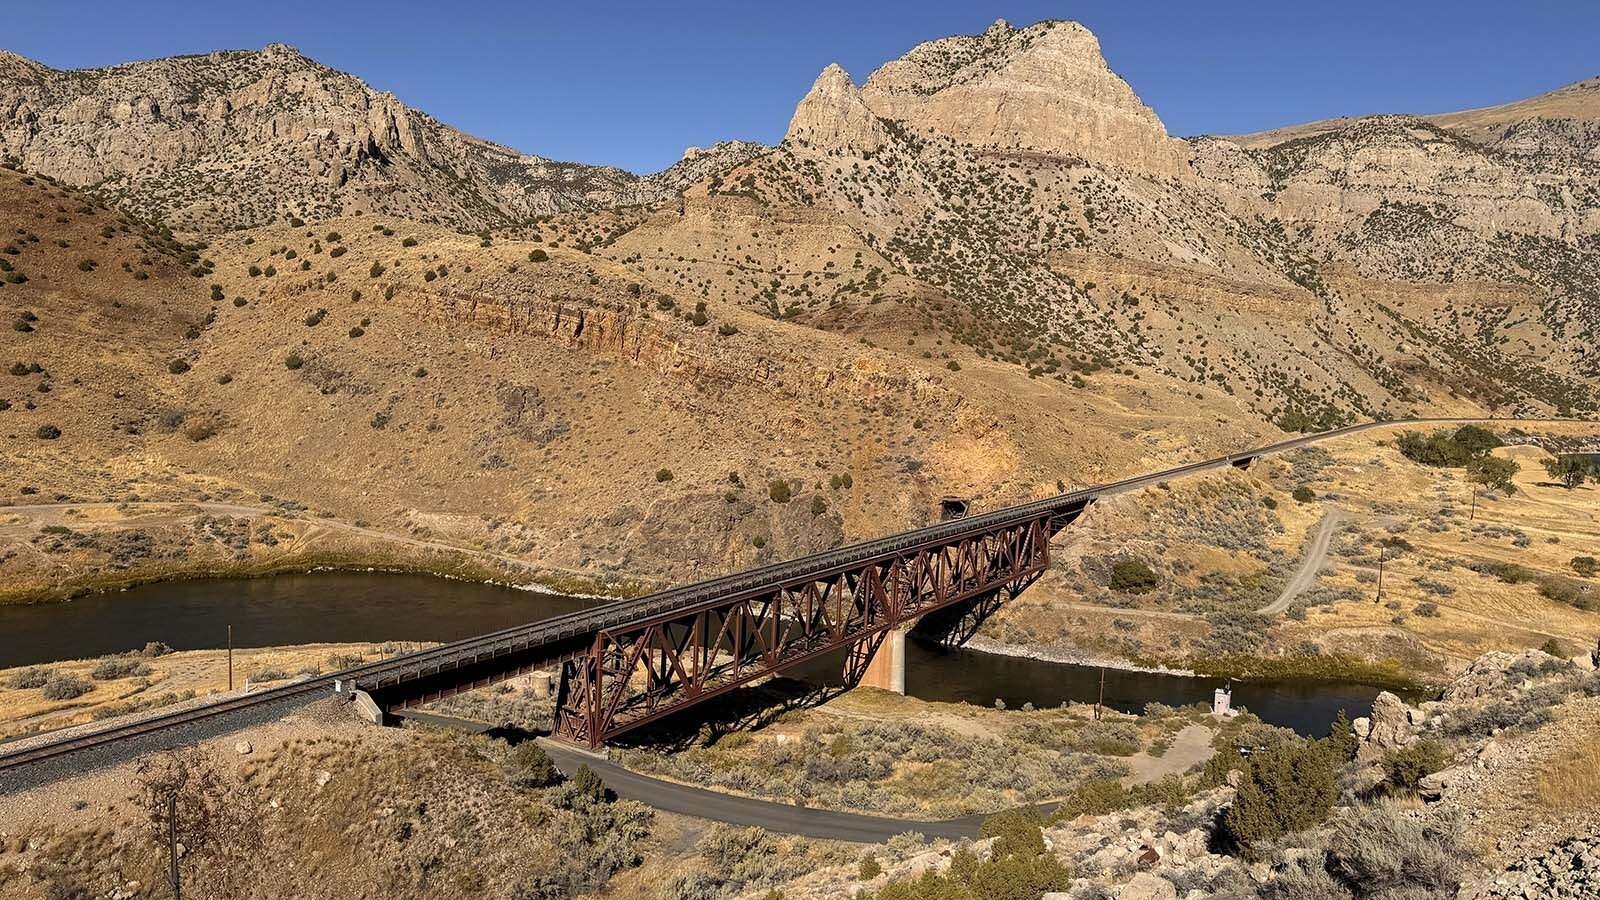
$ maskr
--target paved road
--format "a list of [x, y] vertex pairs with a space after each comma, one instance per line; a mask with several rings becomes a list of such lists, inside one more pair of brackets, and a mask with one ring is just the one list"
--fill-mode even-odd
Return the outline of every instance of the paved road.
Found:
[[1343, 517], [1342, 510], [1330, 507], [1314, 535], [1300, 567], [1285, 586], [1277, 599], [1257, 611], [1264, 615], [1277, 615], [1287, 610], [1300, 594], [1314, 584], [1327, 557], [1332, 540]]
[[[936, 821], [883, 817], [802, 807], [680, 784], [633, 772], [603, 758], [541, 738], [537, 742], [545, 748], [562, 772], [570, 776], [581, 764], [590, 767], [618, 797], [637, 801], [658, 810], [735, 825], [763, 827], [768, 830], [812, 837], [866, 843], [880, 843], [900, 833], [918, 832], [930, 837], [950, 838], [977, 837], [985, 816], [975, 815]], [[481, 722], [417, 710], [404, 710], [401, 717], [430, 725], [481, 733], [493, 732], [491, 727]]]

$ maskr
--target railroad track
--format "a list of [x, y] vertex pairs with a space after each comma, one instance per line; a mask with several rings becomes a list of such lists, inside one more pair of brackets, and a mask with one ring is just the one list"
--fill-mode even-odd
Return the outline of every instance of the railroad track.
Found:
[[1063, 494], [941, 524], [908, 530], [814, 555], [752, 569], [450, 643], [278, 687], [147, 718], [8, 752], [0, 744], [0, 773], [48, 760], [280, 702], [286, 702], [333, 688], [336, 683], [378, 688], [477, 660], [556, 643], [615, 626], [671, 613], [738, 594], [769, 589], [792, 580], [810, 580], [874, 557], [904, 552], [971, 532], [984, 531], [1164, 481], [1232, 465], [1377, 428], [1398, 426], [1481, 423], [1572, 423], [1581, 419], [1420, 418], [1364, 423], [1277, 442], [1215, 458], [1104, 484], [1077, 489]]

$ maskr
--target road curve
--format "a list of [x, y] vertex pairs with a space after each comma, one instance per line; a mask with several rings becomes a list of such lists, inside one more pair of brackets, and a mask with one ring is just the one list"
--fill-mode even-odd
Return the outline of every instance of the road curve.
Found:
[[[617, 797], [637, 801], [658, 810], [737, 826], [755, 826], [778, 832], [861, 843], [879, 843], [905, 832], [917, 832], [929, 837], [956, 839], [977, 837], [985, 815], [975, 814], [947, 820], [903, 819], [804, 807], [682, 784], [631, 771], [602, 757], [541, 738], [536, 741], [546, 750], [563, 774], [571, 777], [581, 765], [591, 768]], [[434, 727], [447, 728], [479, 734], [495, 734], [492, 726], [469, 719], [408, 709], [403, 718]], [[1055, 804], [1040, 808], [1047, 813]]]
[[898, 552], [969, 530], [1048, 513], [1069, 505], [1131, 491], [1163, 481], [1249, 462], [1255, 459], [1378, 428], [1411, 425], [1486, 423], [1543, 423], [1592, 424], [1586, 420], [1557, 419], [1425, 418], [1370, 422], [1299, 437], [1101, 485], [1080, 488], [1064, 494], [963, 519], [893, 534], [815, 555], [716, 578], [435, 647], [383, 661], [195, 709], [154, 716], [135, 723], [114, 724], [90, 734], [76, 734], [55, 745], [0, 752], [0, 792], [21, 767], [43, 763], [64, 774], [74, 769], [65, 757], [86, 751], [91, 760], [112, 743], [129, 738], [146, 738], [164, 728], [187, 728], [210, 716], [233, 718], [249, 707], [300, 700], [315, 691], [325, 691], [339, 681], [366, 686], [406, 677], [418, 671], [437, 671], [463, 659], [479, 659], [577, 636], [601, 628], [682, 609], [718, 596], [754, 590], [777, 581], [806, 577], [885, 552]]
[[1258, 613], [1264, 615], [1276, 615], [1283, 612], [1308, 588], [1314, 583], [1327, 557], [1331, 542], [1344, 515], [1341, 509], [1330, 507], [1313, 536], [1301, 565], [1275, 600], [1259, 609]]

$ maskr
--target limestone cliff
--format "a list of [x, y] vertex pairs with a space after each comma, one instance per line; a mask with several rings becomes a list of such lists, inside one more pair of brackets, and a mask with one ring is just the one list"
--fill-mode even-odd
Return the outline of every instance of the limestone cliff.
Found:
[[1077, 22], [1047, 21], [1019, 30], [1000, 20], [980, 35], [952, 37], [924, 43], [874, 72], [861, 91], [864, 101], [883, 117], [902, 120], [974, 145], [1037, 150], [1072, 155], [1165, 176], [1184, 173], [1187, 146], [1169, 137], [1158, 117], [1106, 64], [1095, 36]]
[[0, 55], [0, 159], [73, 185], [94, 187], [131, 210], [188, 228], [218, 230], [290, 217], [320, 218], [360, 209], [472, 229], [499, 225], [551, 213], [658, 201], [720, 167], [740, 162], [761, 149], [756, 145], [730, 142], [646, 179], [618, 169], [552, 161], [464, 134], [347, 74], [321, 66], [287, 45], [275, 44], [258, 51], [230, 51], [125, 64], [102, 69], [58, 71], [11, 54]]

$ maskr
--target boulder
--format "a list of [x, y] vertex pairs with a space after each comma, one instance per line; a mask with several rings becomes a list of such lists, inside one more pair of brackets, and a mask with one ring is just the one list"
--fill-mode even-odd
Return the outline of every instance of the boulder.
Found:
[[1175, 886], [1165, 879], [1147, 872], [1139, 872], [1117, 891], [1116, 897], [1120, 900], [1177, 900], [1177, 891]]
[[253, 752], [253, 747], [250, 741], [241, 740], [235, 743], [234, 748], [239, 755], [247, 755]]
[[1352, 721], [1352, 730], [1356, 737], [1361, 741], [1365, 741], [1371, 733], [1371, 720], [1367, 717], [1359, 717]]
[[1410, 742], [1413, 734], [1409, 719], [1408, 707], [1392, 692], [1385, 691], [1380, 693], [1374, 701], [1370, 722], [1370, 730], [1363, 751], [1370, 757], [1401, 748]]
[[1507, 682], [1507, 670], [1521, 657], [1502, 651], [1491, 651], [1480, 656], [1444, 691], [1442, 699], [1448, 703], [1485, 696], [1497, 690]]
[[1470, 779], [1471, 766], [1455, 766], [1425, 776], [1418, 781], [1417, 792], [1422, 799], [1429, 802], [1435, 802], [1441, 799], [1447, 790], [1453, 785]]

